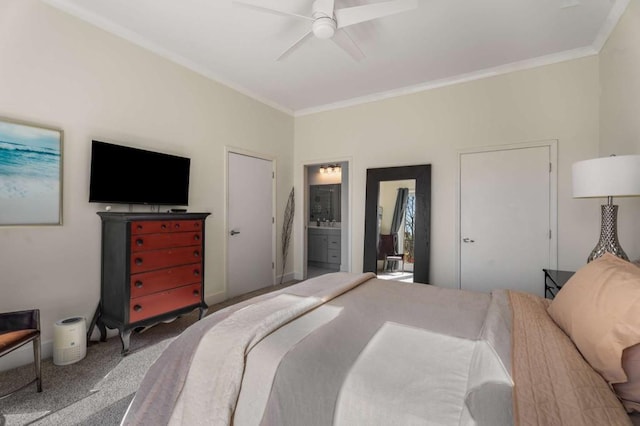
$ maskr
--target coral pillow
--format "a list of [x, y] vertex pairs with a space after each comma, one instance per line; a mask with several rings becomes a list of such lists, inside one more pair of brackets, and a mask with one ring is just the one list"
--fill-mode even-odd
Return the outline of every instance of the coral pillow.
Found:
[[625, 383], [615, 384], [613, 387], [628, 412], [636, 411], [640, 412], [640, 343], [630, 348], [625, 349], [623, 353], [622, 362], [623, 367], [629, 380]]
[[610, 384], [627, 382], [627, 376], [622, 365], [622, 354], [625, 349], [640, 343], [640, 269], [631, 263], [607, 253], [577, 271], [558, 293], [548, 309], [549, 314], [556, 323], [571, 339], [591, 366], [603, 376]]

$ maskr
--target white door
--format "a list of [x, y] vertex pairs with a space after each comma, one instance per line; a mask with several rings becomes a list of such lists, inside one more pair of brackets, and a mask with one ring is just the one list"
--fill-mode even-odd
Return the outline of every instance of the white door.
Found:
[[544, 290], [542, 269], [550, 267], [550, 233], [551, 229], [550, 146], [532, 147], [460, 154], [460, 272], [461, 288], [485, 292], [495, 288], [510, 289], [527, 292], [543, 296]]
[[273, 161], [230, 152], [228, 152], [228, 203], [227, 220], [228, 224], [227, 265], [227, 297], [232, 297], [273, 285], [274, 281], [273, 224]]

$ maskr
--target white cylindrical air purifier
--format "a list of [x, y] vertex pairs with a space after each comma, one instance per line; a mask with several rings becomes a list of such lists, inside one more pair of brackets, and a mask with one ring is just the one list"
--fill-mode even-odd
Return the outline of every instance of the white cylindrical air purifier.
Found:
[[63, 319], [56, 322], [54, 328], [54, 336], [53, 361], [55, 365], [66, 365], [74, 363], [83, 359], [86, 355], [86, 323], [84, 317], [73, 317], [71, 318]]

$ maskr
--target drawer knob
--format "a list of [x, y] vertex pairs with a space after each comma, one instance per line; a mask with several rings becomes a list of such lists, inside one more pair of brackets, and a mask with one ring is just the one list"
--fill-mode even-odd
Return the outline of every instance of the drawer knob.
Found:
[[140, 312], [142, 310], [142, 306], [137, 304], [135, 306], [134, 304], [133, 310], [136, 312]]
[[180, 227], [180, 223], [175, 223], [174, 227], [176, 228], [174, 229], [179, 229]]
[[167, 228], [167, 225], [163, 223], [161, 226], [161, 229], [164, 230]]
[[197, 222], [193, 225], [197, 228], [201, 227], [200, 226], [200, 223], [198, 222]]
[[140, 224], [137, 225], [137, 230], [142, 230], [143, 228], [144, 227]]
[[197, 250], [196, 249], [193, 253], [194, 258], [195, 257], [199, 257], [200, 255], [199, 251]]
[[194, 296], [199, 296], [200, 293], [199, 290], [194, 290], [193, 293]]
[[199, 269], [195, 269], [193, 272], [194, 276], [200, 276], [200, 271]]
[[135, 260], [135, 264], [139, 266], [142, 265], [143, 261], [143, 259], [141, 258], [136, 258]]
[[138, 288], [142, 288], [143, 286], [143, 285], [142, 281], [137, 280], [135, 283], [135, 287]]
[[194, 239], [195, 241], [199, 241], [200, 239], [200, 235], [196, 234], [195, 236], [194, 234]]
[[143, 240], [142, 238], [138, 238], [136, 241], [136, 245], [138, 246], [142, 246], [143, 244]]

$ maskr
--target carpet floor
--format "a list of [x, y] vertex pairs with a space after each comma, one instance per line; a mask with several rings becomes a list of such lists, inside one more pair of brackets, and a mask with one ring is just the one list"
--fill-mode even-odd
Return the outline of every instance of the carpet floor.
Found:
[[[198, 320], [198, 310], [167, 323], [162, 323], [139, 332], [132, 333], [129, 354], [123, 357], [120, 353], [121, 345], [119, 337], [108, 338], [106, 342], [92, 342], [88, 345], [86, 358], [76, 363], [65, 366], [54, 365], [52, 359], [43, 359], [42, 364], [43, 390], [41, 394], [35, 391], [35, 384], [21, 390], [6, 398], [0, 400], [0, 426], [29, 425], [72, 425], [103, 426], [119, 424], [145, 373], [170, 342], [186, 328]], [[0, 373], [0, 395], [22, 383], [26, 383], [34, 377], [33, 364]], [[290, 282], [249, 293], [210, 307], [208, 314], [243, 300], [296, 283]]]

